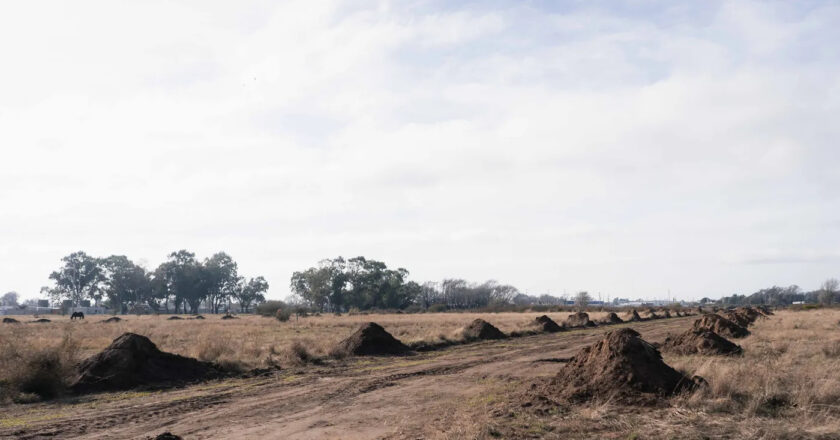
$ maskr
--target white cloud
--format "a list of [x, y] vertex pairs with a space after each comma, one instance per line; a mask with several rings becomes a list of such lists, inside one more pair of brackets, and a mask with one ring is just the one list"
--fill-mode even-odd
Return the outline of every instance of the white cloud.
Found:
[[[101, 255], [116, 253], [157, 264], [170, 251], [187, 247], [203, 255], [222, 249], [232, 253], [246, 273], [266, 275], [274, 296], [284, 296], [290, 274], [325, 257], [364, 255], [409, 268], [419, 280], [456, 276], [503, 280], [534, 292], [585, 289], [615, 296], [715, 296], [780, 283], [814, 284], [835, 273], [825, 257], [838, 237], [836, 116], [840, 102], [836, 21], [840, 10], [827, 2], [809, 9], [784, 3], [704, 3], [638, 10], [634, 4], [584, 5], [561, 12], [513, 2], [497, 8], [418, 2], [343, 3], [307, 1], [282, 3], [147, 2], [131, 5], [97, 2], [5, 5], [0, 13], [0, 53], [5, 54], [0, 87], [0, 287], [33, 296], [62, 256], [79, 248]], [[742, 263], [796, 257], [791, 270]]]

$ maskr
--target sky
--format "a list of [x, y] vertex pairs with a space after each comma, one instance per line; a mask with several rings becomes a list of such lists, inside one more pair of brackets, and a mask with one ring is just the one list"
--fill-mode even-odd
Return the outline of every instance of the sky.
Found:
[[81, 249], [94, 256], [125, 255], [153, 270], [172, 250], [189, 249], [202, 258], [224, 250], [238, 262], [241, 275], [267, 277], [272, 299], [288, 296], [290, 275], [325, 258], [363, 256], [408, 269], [416, 282], [456, 277], [473, 281], [498, 280], [532, 294], [586, 291], [603, 297], [692, 299], [752, 292], [775, 284], [814, 289], [828, 277], [840, 277], [840, 26], [840, 4], [828, 1], [328, 1], [9, 1], [0, 6], [0, 286], [34, 299], [63, 256]]

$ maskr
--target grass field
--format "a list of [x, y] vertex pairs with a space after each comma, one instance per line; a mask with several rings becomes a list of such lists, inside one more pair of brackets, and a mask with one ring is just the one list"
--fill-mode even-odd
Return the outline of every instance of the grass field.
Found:
[[[289, 353], [297, 343], [314, 356], [326, 356], [330, 348], [364, 322], [375, 321], [405, 342], [457, 339], [458, 329], [479, 316], [507, 332], [526, 329], [537, 313], [472, 314], [468, 313], [314, 316], [282, 323], [274, 319], [246, 315], [232, 321], [209, 315], [205, 320], [168, 320], [163, 316], [128, 316], [124, 322], [112, 324], [98, 323], [103, 317], [89, 317], [83, 324], [60, 319], [48, 324], [0, 325], [0, 375], [13, 373], [20, 358], [42, 350], [60, 352], [67, 364], [99, 351], [126, 330], [149, 336], [161, 349], [198, 358], [233, 363], [246, 368], [280, 365], [282, 372], [271, 378], [225, 381], [165, 392], [105, 394], [82, 399], [26, 404], [4, 403], [8, 416], [0, 419], [0, 429], [26, 426], [34, 431], [65, 419], [85, 418], [85, 404], [100, 410], [89, 417], [101, 417], [103, 407], [114, 413], [109, 435], [130, 437], [138, 430], [115, 422], [137, 420], [136, 410], [173, 401], [188, 400], [192, 406], [177, 406], [184, 413], [176, 418], [146, 421], [148, 429], [168, 422], [198, 438], [214, 438], [206, 415], [220, 398], [228, 403], [231, 417], [253, 417], [254, 431], [240, 431], [243, 437], [258, 437], [268, 432], [313, 439], [343, 432], [343, 438], [479, 438], [763, 438], [768, 439], [837, 438], [840, 426], [840, 309], [826, 309], [810, 311], [779, 311], [768, 319], [759, 319], [751, 328], [752, 336], [735, 341], [745, 349], [742, 357], [663, 355], [666, 363], [688, 374], [703, 376], [710, 385], [692, 394], [671, 398], [661, 406], [647, 408], [627, 407], [605, 400], [563, 407], [549, 414], [523, 410], [517, 397], [536, 380], [552, 376], [562, 365], [538, 361], [543, 358], [570, 356], [608, 331], [602, 328], [459, 346], [406, 358], [357, 358], [312, 365]], [[667, 334], [689, 328], [694, 317], [629, 324], [651, 342], [661, 342]], [[550, 318], [561, 322], [568, 313], [549, 313]], [[428, 421], [414, 419], [416, 411], [428, 413]], [[265, 406], [255, 411], [254, 398]], [[372, 418], [379, 422], [366, 424], [360, 419]]]

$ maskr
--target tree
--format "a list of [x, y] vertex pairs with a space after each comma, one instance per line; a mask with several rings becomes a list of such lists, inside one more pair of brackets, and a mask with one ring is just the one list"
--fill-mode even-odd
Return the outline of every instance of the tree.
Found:
[[585, 291], [580, 291], [575, 297], [575, 305], [582, 311], [586, 309], [591, 300], [591, 296]]
[[322, 312], [328, 307], [333, 289], [333, 273], [329, 268], [323, 267], [317, 268], [313, 267], [301, 272], [294, 272], [291, 279], [290, 287], [293, 293], [298, 296], [304, 301], [311, 306]]
[[113, 255], [101, 260], [103, 272], [104, 284], [103, 290], [113, 309], [123, 314], [127, 312], [129, 307], [135, 304], [147, 302], [152, 296], [152, 288], [149, 274], [144, 268], [135, 264], [125, 256]]
[[825, 305], [831, 305], [835, 301], [838, 290], [840, 290], [840, 281], [834, 278], [830, 278], [823, 283], [820, 289], [819, 298], [819, 302]]
[[261, 276], [255, 278], [251, 278], [246, 284], [243, 280], [237, 284], [233, 294], [238, 301], [242, 312], [248, 313], [250, 306], [255, 303], [259, 304], [265, 302], [265, 298], [264, 293], [268, 291], [269, 285], [265, 279]]
[[19, 297], [18, 293], [14, 291], [11, 291], [4, 294], [0, 300], [0, 305], [7, 306], [17, 306], [18, 304]]
[[229, 255], [223, 252], [219, 252], [204, 261], [203, 266], [207, 292], [207, 302], [213, 313], [219, 313], [220, 307], [235, 293], [240, 281], [238, 274], [238, 265]]
[[77, 306], [83, 299], [92, 299], [97, 302], [102, 298], [102, 284], [104, 280], [100, 260], [89, 256], [81, 250], [62, 258], [63, 266], [57, 271], [51, 273], [49, 277], [55, 282], [55, 286], [46, 291], [56, 300], [69, 299]]
[[156, 271], [155, 277], [158, 284], [155, 286], [159, 289], [158, 296], [163, 289], [167, 296], [167, 302], [170, 295], [174, 297], [175, 310], [177, 314], [181, 305], [186, 314], [188, 304], [192, 313], [197, 313], [199, 305], [206, 298], [208, 279], [203, 267], [195, 258], [195, 254], [184, 250], [171, 253], [168, 257], [168, 261], [164, 262]]

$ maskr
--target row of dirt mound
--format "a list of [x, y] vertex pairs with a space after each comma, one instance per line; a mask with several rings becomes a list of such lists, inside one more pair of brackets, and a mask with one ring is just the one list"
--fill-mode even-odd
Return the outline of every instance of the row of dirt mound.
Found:
[[539, 331], [552, 333], [557, 332], [563, 331], [566, 329], [557, 323], [546, 315], [543, 315], [538, 317], [533, 321], [532, 326], [537, 328]]
[[[690, 378], [669, 366], [663, 361], [660, 350], [686, 355], [737, 355], [743, 352], [740, 346], [727, 339], [724, 335], [736, 338], [749, 335], [749, 330], [735, 322], [717, 314], [704, 314], [685, 332], [677, 336], [670, 336], [658, 347], [643, 340], [638, 332], [628, 327], [606, 333], [602, 340], [581, 350], [552, 378], [546, 382], [534, 384], [528, 398], [552, 402], [560, 400], [573, 403], [592, 400], [609, 401], [626, 404], [655, 404], [662, 398], [689, 391], [706, 384], [705, 380], [696, 376]], [[745, 307], [728, 312], [748, 325], [773, 312]], [[643, 320], [634, 309], [628, 321]], [[648, 316], [657, 316], [653, 311], [648, 311]]]
[[638, 332], [629, 328], [623, 328], [606, 333], [604, 339], [579, 351], [556, 375], [542, 387], [536, 387], [538, 396], [552, 400], [560, 399], [572, 402], [580, 402], [595, 399], [605, 401], [610, 400], [627, 404], [644, 404], [685, 391], [692, 390], [705, 382], [701, 377], [690, 378], [665, 364], [658, 349], [643, 339]]

